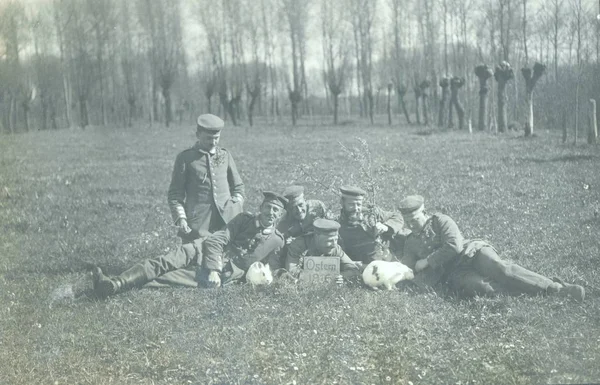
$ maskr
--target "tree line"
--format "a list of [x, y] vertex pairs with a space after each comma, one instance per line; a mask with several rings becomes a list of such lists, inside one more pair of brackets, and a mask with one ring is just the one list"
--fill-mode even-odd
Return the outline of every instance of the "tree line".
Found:
[[503, 130], [522, 125], [527, 133], [533, 133], [533, 106], [535, 102], [538, 121], [551, 128], [574, 124], [576, 132], [585, 111], [585, 101], [600, 97], [600, 5], [594, 0], [204, 0], [51, 0], [35, 3], [19, 0], [4, 0], [0, 6], [0, 130], [6, 132], [94, 125], [170, 124], [185, 121], [202, 111], [218, 113], [235, 124], [245, 120], [252, 126], [257, 115], [272, 120], [290, 119], [294, 126], [301, 116], [332, 115], [333, 123], [359, 116], [373, 123], [377, 114], [387, 114], [388, 122], [399, 121], [450, 128], [456, 126], [463, 128], [472, 121], [480, 130]]

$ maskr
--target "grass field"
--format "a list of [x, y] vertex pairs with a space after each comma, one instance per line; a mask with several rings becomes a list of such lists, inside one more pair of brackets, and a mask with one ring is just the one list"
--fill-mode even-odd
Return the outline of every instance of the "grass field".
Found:
[[[358, 165], [344, 153], [341, 146], [357, 146], [356, 136], [366, 140], [372, 155], [374, 179], [378, 182], [377, 204], [391, 210], [404, 195], [418, 193], [425, 196], [429, 211], [443, 211], [454, 218], [467, 237], [486, 238], [506, 257], [538, 272], [584, 285], [588, 295], [583, 305], [553, 297], [460, 300], [443, 293], [422, 293], [406, 289], [393, 292], [374, 292], [358, 287], [300, 287], [277, 282], [266, 288], [238, 286], [218, 290], [188, 289], [135, 290], [100, 302], [78, 294], [89, 285], [88, 267], [94, 263], [115, 274], [138, 261], [170, 250], [178, 243], [165, 199], [175, 154], [194, 143], [193, 127], [92, 128], [0, 137], [0, 384], [467, 384], [600, 383], [600, 216], [600, 147], [561, 145], [559, 135], [539, 129], [537, 137], [528, 140], [511, 133], [499, 136], [478, 133], [425, 131], [421, 128], [376, 126], [356, 123], [338, 127], [307, 124], [292, 129], [286, 123], [279, 127], [227, 127], [220, 143], [231, 151], [246, 183], [246, 209], [256, 209], [263, 189], [281, 190], [291, 182], [304, 183], [310, 196], [320, 198], [339, 211], [337, 195], [316, 182], [360, 182]], [[304, 164], [309, 176], [298, 174], [299, 164]]]

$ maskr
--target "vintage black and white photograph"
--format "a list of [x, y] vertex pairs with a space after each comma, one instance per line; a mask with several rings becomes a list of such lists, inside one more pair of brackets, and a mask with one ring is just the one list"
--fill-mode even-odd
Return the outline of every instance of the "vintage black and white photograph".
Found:
[[600, 384], [600, 117], [600, 0], [0, 0], [0, 384], [202, 385]]

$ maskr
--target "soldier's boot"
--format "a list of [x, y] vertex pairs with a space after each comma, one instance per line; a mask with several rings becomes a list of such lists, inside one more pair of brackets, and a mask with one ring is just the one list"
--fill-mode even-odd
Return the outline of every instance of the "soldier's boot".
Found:
[[134, 265], [133, 267], [127, 270], [118, 276], [114, 277], [109, 277], [103, 274], [102, 270], [98, 267], [94, 268], [93, 273], [93, 288], [94, 292], [98, 297], [103, 298], [125, 291], [132, 288], [141, 286], [148, 282], [147, 276], [144, 267], [140, 265]]
[[558, 278], [552, 278], [556, 285], [556, 290], [553, 292], [557, 295], [563, 297], [570, 297], [578, 302], [582, 302], [585, 298], [585, 289], [581, 285], [569, 284], [565, 282]]

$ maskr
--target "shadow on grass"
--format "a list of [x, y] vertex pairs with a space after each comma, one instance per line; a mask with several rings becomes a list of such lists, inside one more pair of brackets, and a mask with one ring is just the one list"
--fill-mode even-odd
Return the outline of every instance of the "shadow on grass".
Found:
[[524, 162], [539, 163], [562, 162], [573, 162], [591, 160], [596, 160], [600, 159], [600, 156], [592, 155], [566, 155], [557, 157], [549, 158], [535, 158], [529, 157], [515, 158], [515, 160]]

